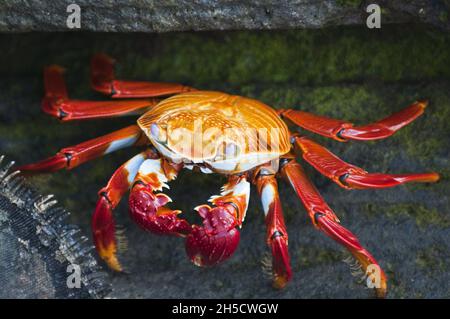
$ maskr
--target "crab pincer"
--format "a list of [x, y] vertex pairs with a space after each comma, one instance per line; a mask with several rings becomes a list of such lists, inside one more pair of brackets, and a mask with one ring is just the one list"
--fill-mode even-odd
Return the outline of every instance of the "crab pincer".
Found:
[[137, 224], [146, 230], [162, 235], [186, 236], [191, 230], [191, 225], [185, 220], [177, 217], [182, 211], [169, 209], [165, 205], [172, 201], [170, 197], [162, 193], [156, 193], [164, 187], [168, 188], [167, 181], [175, 179], [178, 171], [182, 167], [171, 165], [162, 159], [148, 159], [140, 166], [139, 171], [134, 180], [129, 199], [130, 215]]
[[229, 258], [237, 248], [240, 238], [239, 231], [235, 228], [238, 224], [234, 214], [235, 209], [233, 205], [220, 206], [212, 208], [208, 205], [202, 205], [195, 208], [195, 209], [203, 219], [203, 226], [193, 225], [192, 232], [186, 237], [186, 251], [191, 261], [198, 266], [211, 266], [219, 263]]
[[141, 183], [134, 184], [134, 186], [129, 198], [130, 208], [133, 218], [140, 227], [157, 234], [183, 236], [187, 234], [191, 231], [191, 227], [187, 221], [176, 216], [182, 212], [178, 210], [172, 210], [164, 206], [172, 201], [169, 196], [161, 193], [155, 194], [154, 195], [152, 186]]
[[192, 232], [187, 236], [186, 243], [186, 251], [191, 261], [198, 266], [211, 266], [222, 262], [230, 257], [235, 251], [238, 245], [240, 238], [240, 234], [236, 227], [240, 227], [245, 217], [248, 203], [250, 188], [249, 184], [243, 176], [239, 177], [233, 176], [223, 188], [220, 196], [212, 196], [210, 200], [215, 206], [213, 208], [208, 205], [199, 205], [195, 209], [203, 219], [203, 226], [192, 225]]

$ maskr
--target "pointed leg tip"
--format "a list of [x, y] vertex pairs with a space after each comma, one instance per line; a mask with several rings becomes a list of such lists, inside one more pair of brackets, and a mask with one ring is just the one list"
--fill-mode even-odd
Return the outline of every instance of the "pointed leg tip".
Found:
[[438, 182], [440, 179], [440, 175], [437, 173], [434, 172], [430, 174], [430, 180], [428, 181], [433, 182]]
[[22, 176], [26, 176], [35, 175], [43, 173], [50, 173], [67, 167], [67, 157], [61, 154], [56, 154], [58, 155], [42, 160], [38, 162], [24, 165], [15, 168], [20, 171]]
[[279, 236], [274, 239], [271, 244], [272, 248], [273, 262], [273, 287], [278, 289], [282, 289], [285, 287], [292, 277], [292, 272], [290, 264], [290, 257], [288, 251], [288, 247], [287, 242], [284, 237]]
[[429, 183], [434, 183], [439, 181], [440, 180], [440, 176], [438, 173], [432, 172], [430, 173], [418, 174], [409, 180], [406, 177], [406, 182], [410, 181], [414, 182]]
[[[121, 264], [118, 259], [117, 254], [118, 250], [114, 239], [108, 238], [94, 238], [96, 248], [99, 256], [107, 265], [111, 270], [118, 272], [122, 272], [123, 268]], [[95, 233], [94, 236], [95, 237]]]
[[272, 285], [275, 289], [279, 289], [280, 290], [285, 288], [290, 279], [287, 275], [283, 275], [285, 276], [277, 276], [275, 279], [274, 277]]
[[122, 272], [125, 270], [124, 269], [118, 259], [117, 254], [117, 250], [116, 246], [114, 242], [112, 242], [107, 246], [97, 247], [97, 250], [100, 257], [107, 265], [110, 269], [116, 272]]
[[423, 109], [424, 109], [428, 106], [429, 102], [429, 100], [425, 99], [421, 99], [417, 101], [417, 105], [421, 107]]
[[116, 229], [112, 215], [112, 207], [110, 201], [104, 196], [100, 196], [95, 209], [92, 219], [92, 231], [95, 247], [100, 257], [108, 266], [111, 269], [118, 272], [122, 272], [123, 268], [120, 263], [117, 256], [118, 251], [116, 235]]
[[124, 272], [124, 269], [120, 263], [115, 255], [110, 255], [112, 256], [101, 256], [102, 260], [103, 259], [110, 269], [116, 272]]
[[385, 286], [386, 287], [377, 288], [375, 291], [377, 299], [378, 298], [382, 299], [386, 298], [387, 294], [387, 287]]

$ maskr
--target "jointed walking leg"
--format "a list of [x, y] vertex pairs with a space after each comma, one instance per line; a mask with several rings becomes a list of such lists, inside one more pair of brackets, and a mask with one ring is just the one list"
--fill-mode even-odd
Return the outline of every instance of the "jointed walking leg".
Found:
[[[309, 180], [299, 164], [293, 160], [282, 167], [282, 173], [292, 186], [308, 212], [313, 223], [317, 228], [336, 241], [348, 249], [361, 265], [363, 270], [374, 285], [376, 292], [379, 297], [385, 297], [387, 285], [385, 275], [374, 258], [366, 249], [362, 247], [355, 235], [339, 224], [339, 220], [331, 209], [326, 203], [313, 184]], [[374, 268], [378, 270], [377, 272], [371, 272]]]
[[45, 68], [44, 73], [45, 95], [42, 102], [42, 110], [46, 113], [58, 118], [63, 121], [99, 118], [106, 118], [119, 116], [139, 114], [143, 113], [160, 101], [157, 99], [110, 101], [93, 101], [75, 100], [69, 99], [63, 76], [63, 68], [54, 65]]
[[149, 97], [163, 96], [175, 94], [194, 90], [193, 88], [179, 84], [173, 83], [164, 83], [146, 82], [130, 81], [116, 80], [114, 73], [114, 59], [104, 54], [96, 54], [91, 61], [91, 82], [93, 89], [102, 93], [109, 95], [114, 98], [121, 98], [128, 97], [132, 98]]
[[136, 124], [111, 133], [76, 145], [61, 149], [56, 155], [35, 163], [24, 165], [17, 169], [27, 175], [39, 173], [51, 172], [59, 170], [64, 168], [71, 169], [80, 165], [85, 162], [112, 152], [125, 147], [136, 145], [143, 145], [147, 143], [147, 139], [140, 128]]
[[306, 112], [294, 110], [287, 110], [279, 112], [282, 117], [305, 129], [324, 136], [340, 141], [345, 141], [349, 139], [358, 140], [373, 140], [382, 139], [390, 136], [404, 126], [411, 122], [423, 113], [428, 103], [427, 101], [417, 101], [406, 108], [389, 116], [384, 119], [374, 123], [362, 126], [355, 126], [352, 123], [313, 114]]
[[266, 241], [272, 252], [272, 265], [273, 285], [277, 288], [283, 288], [292, 277], [292, 273], [290, 263], [290, 259], [288, 251], [288, 235], [284, 220], [281, 203], [278, 192], [278, 186], [274, 175], [261, 175], [256, 178], [256, 183], [259, 195], [260, 195], [265, 216], [267, 229], [266, 236]]
[[116, 235], [116, 228], [113, 215], [113, 211], [120, 201], [122, 197], [129, 189], [138, 171], [141, 164], [147, 159], [151, 158], [155, 158], [159, 155], [149, 149], [135, 156], [117, 169], [112, 176], [106, 186], [99, 191], [99, 197], [92, 219], [92, 229], [95, 246], [100, 256], [108, 265], [112, 270], [120, 271], [123, 269], [117, 257], [117, 253], [119, 244]]
[[340, 159], [328, 150], [322, 146], [305, 137], [295, 137], [295, 144], [300, 150], [304, 159], [321, 173], [335, 182], [340, 186], [349, 189], [358, 188], [356, 189], [371, 188], [383, 188], [390, 187], [409, 182], [436, 182], [439, 178], [438, 173], [396, 174], [369, 173], [358, 167], [345, 162]]

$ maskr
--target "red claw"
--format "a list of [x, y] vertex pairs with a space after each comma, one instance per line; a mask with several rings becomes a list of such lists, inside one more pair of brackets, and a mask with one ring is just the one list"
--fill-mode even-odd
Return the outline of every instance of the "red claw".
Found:
[[237, 247], [240, 239], [240, 235], [237, 229], [235, 228], [238, 224], [234, 214], [234, 206], [230, 205], [216, 207], [212, 208], [207, 205], [202, 205], [195, 208], [203, 219], [203, 226], [193, 225], [191, 233], [187, 236], [186, 243], [186, 251], [191, 261], [198, 266], [211, 266], [219, 263], [227, 259], [233, 254]]
[[172, 200], [167, 195], [160, 193], [154, 194], [151, 186], [142, 184], [135, 184], [129, 198], [130, 215], [136, 222], [140, 226], [146, 230], [162, 235], [169, 235], [184, 236], [191, 232], [191, 227], [186, 220], [178, 218], [177, 215], [182, 212], [178, 210], [172, 210], [163, 206]]

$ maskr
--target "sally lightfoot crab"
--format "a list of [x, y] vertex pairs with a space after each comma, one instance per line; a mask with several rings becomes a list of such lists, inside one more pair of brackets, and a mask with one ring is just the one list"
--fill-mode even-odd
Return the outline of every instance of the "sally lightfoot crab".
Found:
[[[100, 54], [93, 57], [91, 64], [91, 81], [94, 89], [115, 99], [111, 101], [86, 101], [69, 99], [63, 77], [63, 68], [54, 65], [47, 67], [44, 72], [45, 94], [42, 105], [43, 111], [64, 121], [142, 114], [136, 124], [108, 134], [61, 150], [54, 156], [36, 163], [18, 168], [25, 174], [50, 172], [65, 168], [71, 169], [85, 162], [125, 147], [140, 146], [143, 150], [116, 170], [105, 187], [99, 191], [99, 197], [92, 219], [92, 229], [95, 245], [100, 256], [112, 269], [119, 271], [123, 269], [117, 257], [119, 243], [117, 239], [113, 211], [128, 190], [130, 217], [145, 230], [158, 234], [185, 237], [186, 251], [191, 261], [199, 266], [209, 266], [222, 262], [231, 256], [238, 246], [240, 237], [238, 229], [243, 225], [249, 200], [250, 183], [255, 184], [261, 199], [267, 227], [266, 241], [272, 253], [273, 285], [278, 288], [283, 288], [292, 277], [288, 247], [288, 237], [277, 186], [277, 178], [282, 177], [291, 185], [305, 207], [315, 227], [348, 249], [372, 281], [378, 280], [377, 295], [384, 296], [386, 292], [386, 277], [381, 269], [376, 279], [369, 266], [379, 267], [377, 262], [352, 233], [341, 225], [339, 219], [323, 199], [296, 159], [297, 155], [340, 186], [346, 189], [384, 188], [408, 182], [436, 182], [440, 177], [435, 173], [407, 174], [371, 173], [345, 162], [309, 138], [291, 132], [285, 122], [341, 142], [352, 140], [366, 141], [386, 138], [421, 115], [427, 105], [427, 101], [417, 101], [401, 111], [372, 124], [361, 126], [296, 110], [276, 110], [256, 100], [219, 92], [203, 91], [178, 84], [115, 80], [112, 59], [105, 55]], [[209, 205], [204, 204], [194, 208], [203, 220], [202, 225], [192, 225], [182, 218], [179, 211], [167, 207], [171, 199], [162, 192], [184, 167], [205, 173], [218, 173], [229, 177], [220, 195], [211, 197]]]

